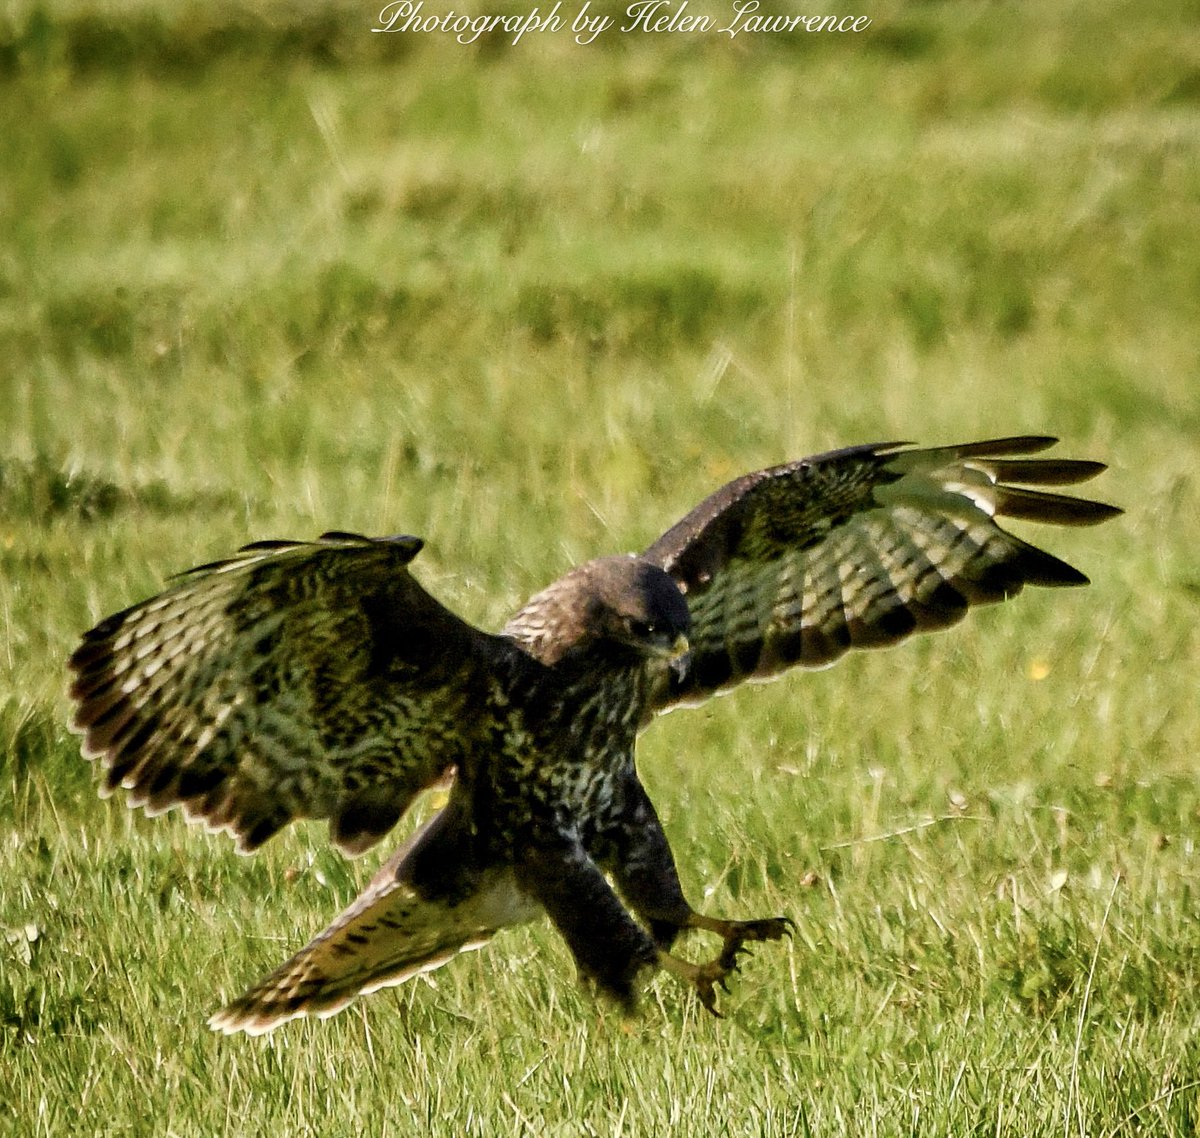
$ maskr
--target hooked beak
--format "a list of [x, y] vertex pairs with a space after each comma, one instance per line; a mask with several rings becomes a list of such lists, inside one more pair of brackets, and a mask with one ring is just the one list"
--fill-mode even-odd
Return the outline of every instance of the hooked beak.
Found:
[[690, 651], [690, 645], [687, 637], [680, 633], [672, 644], [667, 656], [669, 667], [676, 680], [682, 679], [689, 665], [691, 656]]

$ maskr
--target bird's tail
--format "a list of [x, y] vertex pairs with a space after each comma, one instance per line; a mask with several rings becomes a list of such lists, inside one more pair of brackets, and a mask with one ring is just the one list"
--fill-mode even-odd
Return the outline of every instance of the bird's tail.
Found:
[[471, 891], [448, 898], [426, 897], [405, 875], [407, 849], [401, 851], [384, 866], [360, 896], [322, 933], [258, 984], [209, 1018], [209, 1027], [224, 1033], [264, 1034], [291, 1019], [305, 1015], [332, 1016], [358, 997], [439, 967], [461, 952], [482, 947], [500, 928], [530, 920], [540, 911], [532, 900], [518, 890], [509, 869], [497, 868], [482, 872]]

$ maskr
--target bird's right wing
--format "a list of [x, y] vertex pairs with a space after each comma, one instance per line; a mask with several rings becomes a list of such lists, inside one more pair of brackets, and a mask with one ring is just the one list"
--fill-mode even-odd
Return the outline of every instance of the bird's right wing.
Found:
[[1122, 512], [1113, 506], [1028, 487], [1067, 485], [1085, 480], [1105, 469], [1098, 462], [1017, 457], [1045, 450], [1057, 440], [1031, 435], [929, 449], [898, 449], [905, 444], [879, 444], [845, 449], [745, 475], [715, 492], [648, 548], [643, 556], [669, 573], [684, 592], [692, 618], [691, 653], [684, 667], [667, 675], [653, 699], [654, 710], [697, 701], [745, 680], [769, 680], [791, 666], [819, 667], [833, 662], [849, 649], [893, 644], [913, 633], [947, 627], [963, 617], [969, 606], [1008, 599], [1025, 586], [1083, 585], [1088, 579], [1068, 564], [1014, 536], [997, 523], [1003, 517], [1063, 525], [1092, 525]]
[[233, 833], [242, 851], [252, 851], [295, 817], [329, 818], [333, 839], [350, 854], [367, 849], [394, 825], [414, 796], [479, 745], [471, 725], [485, 722], [495, 662], [513, 647], [464, 623], [433, 599], [410, 575], [408, 566], [423, 544], [415, 537], [376, 539], [329, 533], [315, 543], [259, 542], [232, 559], [193, 569], [163, 594], [107, 618], [88, 633], [69, 661], [76, 712], [73, 727], [84, 736], [84, 755], [101, 758], [107, 770], [102, 793], [125, 787], [130, 805], [156, 814], [179, 804], [188, 817]]
[[[532, 920], [543, 910], [516, 886], [511, 867], [501, 866], [473, 870], [451, 826], [445, 825], [453, 805], [432, 820], [383, 866], [365, 890], [332, 924], [275, 971], [210, 1018], [209, 1026], [226, 1034], [263, 1034], [294, 1018], [310, 1014], [323, 1018], [336, 1014], [356, 998], [443, 966], [458, 953], [482, 947], [499, 929]], [[424, 872], [415, 868], [424, 854], [428, 863]], [[444, 874], [450, 882], [437, 880]]]

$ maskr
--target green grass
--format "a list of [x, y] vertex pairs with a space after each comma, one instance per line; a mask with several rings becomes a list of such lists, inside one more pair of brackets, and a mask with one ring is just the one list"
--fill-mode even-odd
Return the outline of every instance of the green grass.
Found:
[[[62, 1], [11, 5], [0, 17], [0, 911], [0, 1133], [384, 1135], [1192, 1135], [1200, 1124], [1200, 780], [1196, 775], [1200, 414], [1200, 43], [1189, 4], [878, 2], [872, 32], [854, 39], [613, 37], [576, 49], [564, 35], [470, 47], [369, 33], [371, 5], [273, 6]], [[640, 1018], [628, 1023], [581, 992], [562, 943], [539, 925], [323, 1024], [293, 1024], [264, 1041], [213, 1037], [205, 1016], [318, 930], [371, 869], [339, 860], [316, 827], [280, 837], [253, 860], [171, 818], [148, 821], [101, 800], [65, 726], [62, 660], [95, 619], [159, 588], [166, 575], [255, 539], [340, 528], [424, 535], [418, 575], [444, 602], [493, 628], [532, 590], [587, 556], [644, 546], [715, 485], [745, 470], [838, 444], [892, 437], [937, 442], [1027, 431], [1061, 433], [1068, 453], [1113, 464], [1095, 492], [1129, 511], [1099, 531], [1030, 534], [1093, 575], [1088, 591], [1027, 595], [943, 635], [667, 716], [642, 739], [641, 764], [696, 904], [729, 915], [791, 914], [798, 936], [751, 959], [714, 1021], [668, 976], [651, 982]]]

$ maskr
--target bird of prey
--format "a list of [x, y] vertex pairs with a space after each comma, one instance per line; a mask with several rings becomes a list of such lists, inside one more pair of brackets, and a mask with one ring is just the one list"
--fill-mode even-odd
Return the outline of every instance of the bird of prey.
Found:
[[[488, 941], [498, 930], [546, 914], [567, 943], [582, 976], [624, 1005], [632, 1005], [643, 972], [663, 968], [693, 987], [708, 1010], [748, 943], [778, 939], [790, 929], [787, 917], [735, 921], [700, 914], [687, 903], [664, 831], [635, 770], [635, 738], [658, 713], [791, 668], [827, 666], [850, 648], [882, 646], [957, 622], [971, 605], [1012, 598], [1024, 586], [1085, 585], [1084, 574], [1000, 528], [1001, 517], [1064, 525], [1091, 525], [1120, 513], [1115, 507], [1040, 489], [1081, 482], [1105, 469], [1099, 462], [1027, 458], [1057, 440], [1029, 435], [925, 450], [898, 442], [854, 447], [747, 474], [720, 488], [641, 553], [589, 560], [531, 598], [496, 635], [456, 618], [409, 571], [422, 540], [331, 532], [312, 542], [256, 541], [231, 558], [190, 570], [163, 593], [99, 622], [70, 657], [75, 720], [86, 756], [103, 759], [105, 795], [123, 787], [129, 805], [155, 815], [176, 806], [251, 852], [295, 818], [327, 819], [333, 843], [353, 855], [387, 835], [421, 791], [453, 775], [446, 806], [383, 866], [359, 897], [304, 949], [209, 1020], [216, 1030], [261, 1034], [299, 1015], [332, 1015], [359, 995], [401, 982]], [[717, 935], [721, 946], [713, 959], [695, 964], [671, 951], [680, 933], [697, 928]]]

